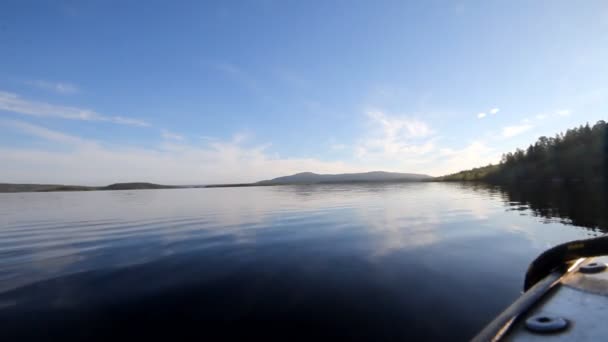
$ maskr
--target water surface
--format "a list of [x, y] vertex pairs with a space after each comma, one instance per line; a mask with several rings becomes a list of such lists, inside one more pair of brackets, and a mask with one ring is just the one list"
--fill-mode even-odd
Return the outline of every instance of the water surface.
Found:
[[[437, 183], [293, 186], [197, 189], [0, 194], [0, 340], [35, 339], [147, 338], [160, 336], [224, 339], [263, 338], [267, 340], [322, 339], [331, 337], [341, 340], [395, 340], [402, 339], [467, 340], [520, 294], [524, 273], [530, 261], [546, 248], [565, 241], [597, 235], [596, 218], [588, 218], [579, 224], [561, 204], [487, 186]], [[573, 204], [585, 207], [584, 200]]]

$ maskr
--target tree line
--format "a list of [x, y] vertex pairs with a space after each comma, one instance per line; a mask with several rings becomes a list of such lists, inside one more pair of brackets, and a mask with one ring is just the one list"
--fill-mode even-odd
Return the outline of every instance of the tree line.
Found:
[[436, 178], [440, 181], [483, 181], [501, 184], [510, 184], [526, 182], [541, 183], [539, 182], [575, 183], [582, 182], [589, 183], [604, 182], [607, 175], [606, 165], [608, 165], [608, 124], [602, 120], [591, 127], [589, 124], [568, 130], [553, 137], [541, 137], [526, 149], [518, 149], [514, 152], [504, 154], [499, 164], [476, 168]]

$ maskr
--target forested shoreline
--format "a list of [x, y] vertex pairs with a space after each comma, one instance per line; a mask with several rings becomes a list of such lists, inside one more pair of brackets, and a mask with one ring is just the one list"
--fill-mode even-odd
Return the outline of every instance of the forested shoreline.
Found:
[[525, 150], [521, 149], [503, 155], [499, 164], [476, 168], [436, 178], [433, 180], [440, 181], [480, 181], [498, 184], [540, 183], [604, 183], [606, 179], [606, 165], [608, 165], [608, 124], [602, 120], [592, 126], [588, 124], [568, 130], [553, 137], [542, 136]]

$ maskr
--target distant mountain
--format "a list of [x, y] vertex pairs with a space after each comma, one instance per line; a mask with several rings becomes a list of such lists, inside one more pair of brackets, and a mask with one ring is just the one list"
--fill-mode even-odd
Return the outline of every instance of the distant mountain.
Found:
[[278, 177], [270, 180], [266, 180], [255, 183], [257, 185], [300, 184], [316, 184], [339, 183], [352, 183], [375, 182], [404, 182], [421, 181], [431, 179], [431, 176], [421, 174], [405, 173], [398, 173], [378, 171], [372, 171], [374, 172], [358, 173], [332, 174], [319, 174], [308, 172], [299, 173], [289, 176]]
[[42, 192], [65, 191], [82, 191], [105, 190], [128, 190], [151, 189], [165, 189], [180, 188], [177, 186], [172, 186], [149, 183], [144, 183], [141, 182], [137, 183], [116, 183], [111, 185], [100, 187], [66, 185], [48, 184], [22, 184], [0, 183], [0, 193], [25, 192]]

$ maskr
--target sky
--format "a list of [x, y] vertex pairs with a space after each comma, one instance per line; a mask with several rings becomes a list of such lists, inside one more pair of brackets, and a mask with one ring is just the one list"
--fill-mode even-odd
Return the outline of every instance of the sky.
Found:
[[542, 135], [552, 136], [567, 129], [606, 118], [608, 107], [608, 7], [607, 1], [363, 1], [359, 0], [299, 1], [51, 1], [7, 0], [0, 2], [0, 182], [102, 185], [116, 182], [143, 181], [170, 184], [203, 184], [256, 181], [299, 172], [336, 173], [380, 170], [431, 174], [436, 176], [499, 161], [503, 153], [526, 147]]

